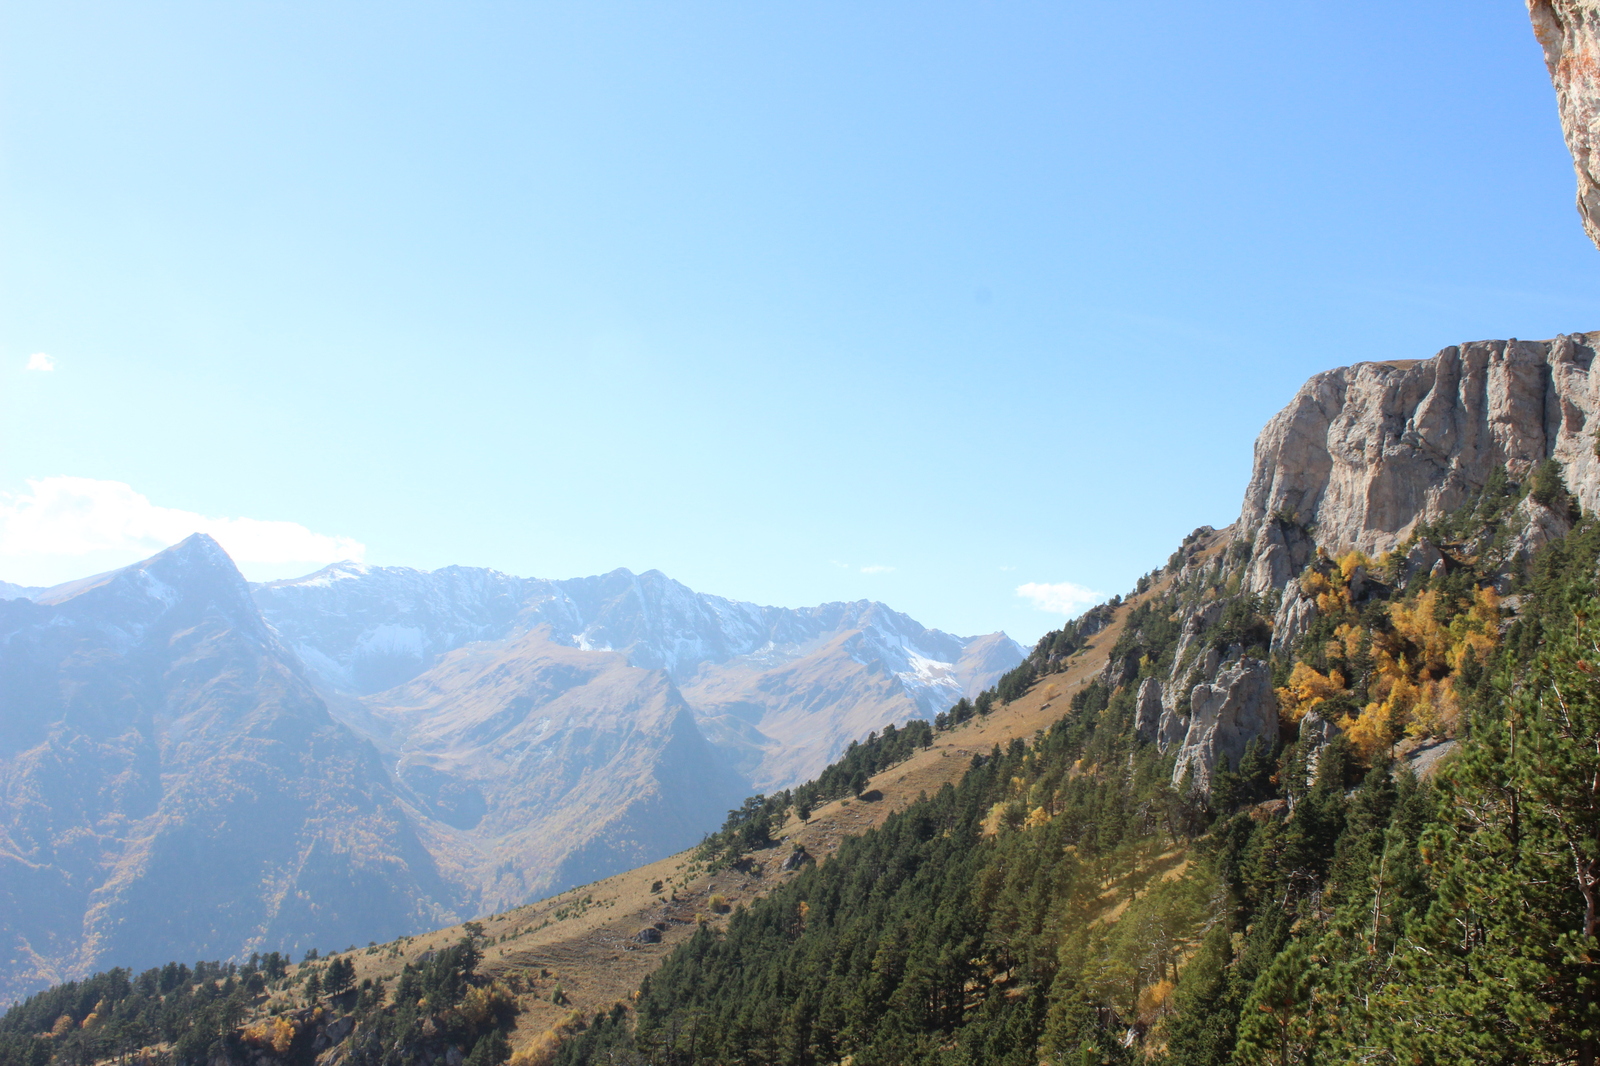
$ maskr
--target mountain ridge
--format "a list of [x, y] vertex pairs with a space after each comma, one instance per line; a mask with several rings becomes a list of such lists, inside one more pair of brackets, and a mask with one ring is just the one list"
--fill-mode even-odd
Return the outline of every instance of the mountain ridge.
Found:
[[[747, 712], [708, 726], [729, 762], [761, 789], [786, 787], [823, 768], [850, 740], [893, 722], [932, 717], [962, 697], [972, 697], [1024, 658], [1025, 651], [1002, 633], [962, 638], [929, 628], [877, 601], [831, 602], [807, 608], [774, 608], [697, 592], [655, 570], [636, 575], [623, 568], [592, 577], [557, 580], [517, 577], [484, 568], [453, 566], [433, 571], [336, 563], [303, 578], [258, 584], [252, 590], [266, 617], [328, 689], [372, 703], [430, 670], [445, 655], [472, 642], [507, 642], [543, 626], [551, 642], [585, 651], [618, 651], [636, 668], [665, 670], [703, 719], [727, 719], [730, 707]], [[849, 729], [832, 729], [798, 756], [781, 736], [792, 737], [816, 722], [816, 701], [799, 690], [787, 702], [760, 693], [763, 677], [786, 672], [856, 671], [849, 663], [886, 665], [882, 678], [865, 678], [844, 698]], [[829, 649], [829, 642], [857, 633], [852, 647]]]
[[[827, 762], [851, 739], [925, 713], [923, 706], [1020, 660], [1020, 649], [999, 634], [976, 642], [948, 637], [870, 601], [791, 612], [698, 595], [663, 575], [617, 572], [563, 585], [459, 566], [432, 573], [379, 568], [377, 578], [412, 587], [409, 604], [364, 581], [375, 569], [339, 563], [300, 580], [250, 587], [213, 539], [198, 534], [140, 564], [0, 598], [0, 707], [10, 727], [0, 743], [0, 860], [12, 882], [0, 924], [0, 948], [10, 947], [2, 993], [86, 972], [111, 956], [138, 961], [177, 953], [226, 957], [256, 949], [387, 937], [514, 905], [690, 846], [753, 789], [745, 775], [811, 730], [825, 739], [778, 764], [792, 778]], [[808, 675], [740, 733], [735, 751], [706, 741], [727, 733], [685, 698], [672, 672], [700, 674], [709, 647], [726, 679], [787, 667]], [[346, 651], [442, 648], [435, 660], [379, 655], [369, 676], [405, 679], [370, 695], [337, 688], [310, 666], [319, 650], [304, 639], [308, 618], [344, 636]], [[259, 601], [331, 589], [367, 595], [322, 605], [283, 625]], [[97, 693], [96, 726], [85, 730], [62, 692]], [[57, 845], [88, 832], [97, 845], [73, 859]], [[204, 878], [180, 874], [183, 853], [210, 871]], [[93, 796], [111, 790], [109, 802], [73, 797], [71, 779]], [[920, 670], [924, 684], [911, 691], [898, 676]], [[359, 879], [387, 863], [393, 868], [369, 885]], [[282, 821], [289, 829], [270, 832], [260, 819]], [[732, 653], [750, 651], [748, 670]]]

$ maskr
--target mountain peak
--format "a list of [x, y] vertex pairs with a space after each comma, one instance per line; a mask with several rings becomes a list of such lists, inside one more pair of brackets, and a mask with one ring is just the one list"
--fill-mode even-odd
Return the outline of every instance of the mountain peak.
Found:
[[155, 621], [176, 611], [193, 616], [214, 611], [232, 626], [264, 638], [267, 629], [250, 594], [250, 588], [229, 555], [213, 537], [198, 532], [136, 564], [42, 590], [30, 597], [44, 607], [68, 607], [81, 615], [115, 617], [125, 620], [140, 619], [126, 634], [133, 636]]
[[276, 588], [298, 586], [310, 586], [317, 587], [326, 586], [338, 581], [359, 578], [371, 572], [373, 568], [368, 564], [346, 559], [328, 565], [312, 573], [301, 577], [254, 583], [253, 587], [264, 588]]

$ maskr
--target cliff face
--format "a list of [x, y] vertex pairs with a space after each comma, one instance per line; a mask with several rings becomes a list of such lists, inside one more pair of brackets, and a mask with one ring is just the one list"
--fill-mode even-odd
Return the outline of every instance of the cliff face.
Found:
[[1315, 375], [1257, 439], [1252, 477], [1234, 534], [1252, 541], [1249, 586], [1256, 591], [1282, 587], [1304, 567], [1315, 545], [1335, 553], [1354, 547], [1376, 555], [1399, 544], [1419, 520], [1432, 520], [1463, 504], [1499, 466], [1519, 481], [1540, 461], [1553, 457], [1561, 464], [1567, 485], [1586, 509], [1600, 509], [1600, 463], [1592, 421], [1600, 412], [1600, 374], [1591, 373], [1600, 334], [1572, 334], [1545, 341], [1480, 341], [1447, 348], [1431, 359], [1413, 362], [1356, 364]]
[[1577, 178], [1577, 204], [1587, 234], [1600, 247], [1600, 113], [1600, 4], [1593, 0], [1527, 0], [1530, 17], [1556, 92], [1565, 139], [1572, 155]]

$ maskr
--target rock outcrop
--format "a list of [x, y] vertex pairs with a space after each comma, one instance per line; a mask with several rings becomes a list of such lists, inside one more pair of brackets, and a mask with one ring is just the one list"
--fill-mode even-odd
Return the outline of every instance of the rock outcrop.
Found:
[[1246, 588], [1254, 593], [1282, 587], [1308, 562], [1314, 546], [1335, 554], [1355, 547], [1376, 555], [1400, 544], [1420, 520], [1437, 518], [1466, 502], [1499, 467], [1519, 481], [1547, 457], [1559, 461], [1568, 487], [1585, 508], [1600, 509], [1600, 458], [1596, 455], [1594, 418], [1600, 414], [1600, 374], [1591, 373], [1600, 334], [1572, 334], [1545, 341], [1481, 341], [1446, 348], [1431, 359], [1411, 362], [1363, 363], [1316, 374], [1257, 439], [1253, 472], [1234, 534], [1252, 544]]
[[1136, 698], [1136, 712], [1135, 725], [1136, 733], [1144, 740], [1153, 742], [1158, 739], [1159, 728], [1164, 708], [1162, 700], [1162, 687], [1160, 681], [1155, 678], [1147, 678], [1142, 682]]
[[1586, 233], [1600, 247], [1600, 132], [1600, 4], [1592, 0], [1527, 0], [1530, 17], [1555, 89], [1565, 140], [1573, 158], [1577, 181], [1577, 205]]
[[1271, 652], [1276, 655], [1288, 655], [1310, 629], [1317, 616], [1316, 603], [1302, 592], [1299, 581], [1296, 577], [1286, 583], [1274, 621]]
[[1306, 783], [1308, 787], [1315, 783], [1322, 756], [1335, 738], [1342, 732], [1339, 726], [1313, 709], [1305, 715], [1299, 724], [1299, 740], [1305, 752]]
[[1228, 767], [1237, 768], [1250, 741], [1258, 737], [1270, 746], [1276, 743], [1279, 731], [1277, 702], [1267, 664], [1256, 659], [1244, 658], [1221, 665], [1214, 683], [1196, 685], [1191, 694], [1192, 714], [1173, 770], [1173, 784], [1180, 784], [1191, 775], [1191, 787], [1197, 791], [1209, 791], [1215, 769], [1225, 757]]

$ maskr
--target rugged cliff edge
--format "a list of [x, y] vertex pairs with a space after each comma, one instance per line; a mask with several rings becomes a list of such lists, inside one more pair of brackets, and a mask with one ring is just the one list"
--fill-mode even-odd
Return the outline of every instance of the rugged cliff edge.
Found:
[[1586, 509], [1600, 508], [1600, 463], [1592, 421], [1600, 411], [1600, 376], [1592, 372], [1600, 334], [1576, 333], [1546, 341], [1488, 340], [1448, 347], [1428, 360], [1363, 363], [1316, 374], [1266, 427], [1255, 445], [1254, 469], [1234, 535], [1252, 542], [1248, 586], [1253, 592], [1283, 587], [1306, 565], [1315, 546], [1335, 554], [1354, 547], [1375, 555], [1400, 545], [1420, 521], [1431, 521], [1461, 505], [1499, 470], [1520, 481], [1546, 458], [1558, 462], [1568, 488]]
[[1577, 206], [1587, 234], [1600, 247], [1600, 160], [1596, 160], [1596, 150], [1600, 145], [1600, 5], [1593, 0], [1527, 0], [1530, 17], [1556, 92], [1565, 140], [1572, 155], [1577, 178]]

